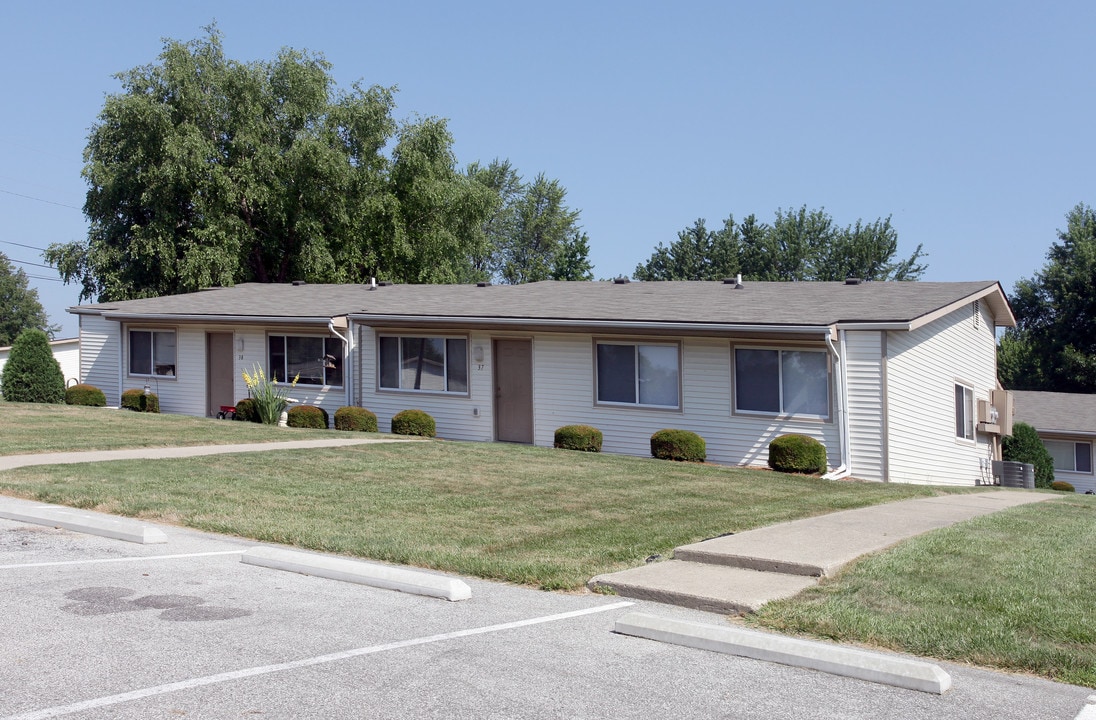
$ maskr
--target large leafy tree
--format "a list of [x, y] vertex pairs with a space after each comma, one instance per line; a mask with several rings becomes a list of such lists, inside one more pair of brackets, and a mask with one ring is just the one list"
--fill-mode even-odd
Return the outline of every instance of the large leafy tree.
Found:
[[41, 304], [36, 290], [30, 287], [26, 273], [13, 265], [6, 255], [0, 252], [0, 346], [10, 346], [24, 329], [36, 329], [44, 331], [51, 337], [57, 332], [57, 327], [50, 325], [47, 314]]
[[1068, 213], [1066, 228], [1058, 232], [1058, 240], [1049, 249], [1045, 266], [1032, 277], [1018, 282], [1010, 299], [1017, 321], [1017, 327], [1009, 330], [1001, 340], [998, 355], [999, 376], [1006, 388], [1070, 392], [1096, 392], [1096, 241], [1096, 211], [1080, 203]]
[[731, 215], [718, 230], [709, 230], [702, 219], [679, 233], [678, 240], [667, 246], [659, 245], [646, 263], [638, 265], [633, 276], [642, 280], [711, 280], [742, 274], [745, 278], [758, 281], [837, 280], [853, 277], [871, 280], [916, 280], [927, 268], [920, 260], [925, 257], [921, 245], [906, 259], [897, 259], [897, 233], [888, 218], [866, 223], [859, 219], [854, 225], [838, 226], [824, 209], [809, 210], [804, 206], [797, 210], [777, 210], [772, 224], [760, 223], [752, 213], [738, 224]]
[[123, 91], [109, 96], [89, 135], [84, 173], [89, 186], [84, 210], [91, 224], [86, 241], [51, 245], [46, 255], [66, 280], [82, 283], [81, 299], [111, 300], [171, 294], [246, 281], [362, 282], [373, 276], [404, 282], [436, 282], [474, 279], [476, 258], [485, 254], [484, 222], [498, 201], [494, 191], [458, 171], [446, 122], [433, 117], [398, 123], [392, 118], [394, 89], [356, 84], [348, 91], [337, 90], [323, 56], [285, 49], [272, 61], [238, 62], [225, 57], [219, 31], [209, 27], [206, 37], [188, 42], [166, 41], [158, 62], [118, 74]]

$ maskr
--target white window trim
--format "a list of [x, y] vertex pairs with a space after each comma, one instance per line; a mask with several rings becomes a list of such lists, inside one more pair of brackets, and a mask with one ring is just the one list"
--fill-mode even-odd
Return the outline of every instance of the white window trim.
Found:
[[[343, 354], [339, 358], [343, 364], [343, 384], [335, 385], [326, 384], [326, 367], [323, 372], [325, 383], [320, 385], [306, 383], [297, 385], [297, 389], [303, 392], [308, 390], [341, 389], [345, 387], [347, 367], [348, 363], [345, 353], [345, 342], [340, 338], [334, 337], [328, 334], [318, 333], [298, 333], [286, 331], [287, 332], [268, 332], [266, 336], [266, 363], [268, 374], [272, 377], [273, 368], [270, 361], [270, 339], [274, 337], [317, 338], [324, 340], [324, 352], [326, 353], [326, 342], [331, 339], [343, 343]], [[279, 383], [292, 383], [292, 377], [278, 380]], [[279, 371], [287, 373], [287, 368], [283, 366]], [[288, 350], [286, 350], [286, 362], [288, 362]]]
[[[397, 333], [376, 333], [376, 391], [382, 393], [426, 395], [467, 398], [471, 396], [472, 373], [471, 342], [470, 336], [465, 334], [442, 334], [423, 332], [401, 332]], [[467, 374], [465, 391], [433, 390], [427, 390], [401, 387], [397, 388], [382, 386], [381, 381], [382, 374], [381, 361], [382, 356], [380, 347], [382, 338], [416, 338], [450, 340], [462, 340], [466, 341], [465, 350]], [[448, 343], [445, 343], [444, 383], [448, 388], [449, 380], [449, 370]], [[398, 361], [402, 370], [402, 362], [403, 342], [398, 343], [400, 357]], [[402, 380], [402, 372], [397, 375]]]
[[[955, 399], [955, 389], [962, 388], [964, 392], [964, 424], [965, 432], [969, 432], [970, 436], [955, 434], [955, 441], [966, 444], [977, 444], [976, 427], [977, 419], [976, 414], [977, 399], [973, 386], [955, 379], [953, 391], [953, 403]], [[958, 406], [956, 405], [952, 415], [954, 425], [957, 419]], [[957, 431], [958, 427], [954, 427], [952, 431]]]
[[[631, 339], [611, 338], [593, 338], [593, 345], [594, 405], [600, 407], [627, 408], [676, 412], [682, 411], [683, 405], [682, 397], [683, 393], [682, 381], [683, 375], [681, 341]], [[677, 360], [677, 405], [659, 405], [639, 402], [640, 392], [639, 385], [638, 358], [639, 346], [671, 347], [675, 349]], [[637, 355], [634, 383], [636, 402], [632, 403], [613, 401], [603, 401], [599, 399], [599, 386], [597, 348], [600, 345], [617, 345], [634, 347]]]
[[[177, 380], [179, 373], [179, 334], [178, 327], [131, 326], [126, 328], [125, 335], [126, 350], [125, 367], [127, 377], [150, 378], [158, 380], [171, 381]], [[154, 354], [155, 342], [155, 333], [163, 333], [169, 332], [175, 335], [175, 352], [174, 373], [170, 375], [160, 375], [155, 373], [155, 358]], [[154, 372], [148, 374], [131, 372], [133, 354], [131, 336], [132, 332], [148, 332], [153, 334], [150, 346], [153, 355], [150, 359], [150, 366]]]
[[[732, 395], [732, 414], [746, 416], [772, 418], [783, 420], [789, 419], [828, 422], [832, 421], [833, 413], [833, 369], [832, 358], [827, 350], [814, 347], [809, 347], [735, 344], [731, 348], [730, 369], [734, 391]], [[826, 383], [828, 412], [824, 415], [805, 413], [788, 413], [781, 410], [774, 412], [738, 409], [738, 385], [736, 351], [741, 350], [759, 350], [774, 351], [778, 353], [778, 395], [780, 406], [784, 407], [784, 385], [782, 353], [789, 352], [819, 353], [826, 355], [827, 365], [827, 378]]]

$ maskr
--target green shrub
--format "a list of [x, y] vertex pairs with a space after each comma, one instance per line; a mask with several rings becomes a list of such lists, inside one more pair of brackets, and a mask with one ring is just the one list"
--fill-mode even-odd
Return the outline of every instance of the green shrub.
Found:
[[349, 431], [378, 432], [378, 426], [376, 414], [362, 407], [352, 406], [344, 406], [336, 410], [334, 417], [334, 426], [336, 430]]
[[1040, 488], [1049, 488], [1054, 480], [1053, 459], [1038, 435], [1034, 427], [1024, 422], [1014, 422], [1012, 435], [1004, 437], [1002, 444], [1002, 455], [1004, 460], [1033, 464], [1035, 471], [1035, 487]]
[[651, 453], [654, 458], [690, 462], [703, 462], [706, 458], [706, 444], [703, 438], [691, 431], [676, 429], [662, 429], [653, 434], [650, 439]]
[[598, 428], [587, 425], [569, 425], [558, 428], [554, 435], [554, 447], [565, 449], [590, 452], [600, 452], [602, 448], [603, 434]]
[[262, 423], [255, 400], [251, 398], [244, 398], [236, 403], [234, 420], [258, 423]]
[[127, 409], [140, 412], [159, 413], [159, 407], [158, 396], [153, 393], [145, 394], [143, 389], [135, 389], [127, 389], [122, 393], [121, 400], [121, 407]]
[[427, 412], [417, 409], [408, 409], [395, 414], [391, 421], [391, 432], [395, 434], [431, 437], [436, 437], [436, 427], [435, 420]]
[[1058, 491], [1062, 491], [1075, 492], [1075, 489], [1073, 485], [1067, 481], [1055, 480], [1050, 485], [1050, 489]]
[[13, 402], [50, 403], [63, 403], [65, 399], [65, 381], [59, 365], [52, 352], [47, 334], [39, 329], [25, 329], [17, 336], [13, 344], [7, 361], [0, 376], [0, 386], [4, 399]]
[[817, 473], [824, 473], [827, 468], [827, 456], [825, 448], [818, 440], [807, 436], [795, 434], [788, 434], [776, 438], [769, 443], [768, 464], [770, 468], [781, 472], [810, 474]]
[[320, 407], [304, 405], [297, 405], [289, 408], [287, 414], [287, 426], [297, 428], [328, 429], [329, 425], [329, 416], [326, 410]]
[[66, 389], [65, 394], [65, 402], [69, 405], [101, 407], [106, 407], [106, 399], [103, 391], [94, 386], [86, 384], [76, 384]]

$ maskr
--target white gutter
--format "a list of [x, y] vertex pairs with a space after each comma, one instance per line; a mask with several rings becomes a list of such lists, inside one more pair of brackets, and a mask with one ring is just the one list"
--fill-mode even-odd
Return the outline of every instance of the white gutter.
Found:
[[781, 325], [751, 325], [715, 323], [665, 322], [605, 320], [524, 318], [505, 318], [485, 316], [422, 316], [375, 314], [350, 314], [349, 318], [362, 321], [364, 325], [371, 325], [371, 321], [393, 324], [462, 325], [480, 325], [567, 328], [582, 328], [644, 330], [706, 331], [733, 332], [757, 332], [813, 334], [830, 332], [828, 327], [821, 326]]
[[840, 354], [834, 345], [832, 331], [827, 331], [826, 342], [833, 356], [835, 365], [837, 382], [835, 404], [836, 404], [840, 449], [840, 466], [822, 476], [826, 480], [838, 480], [850, 476], [852, 472], [849, 448], [849, 439], [850, 431], [848, 418], [846, 393], [847, 383], [845, 356], [845, 330], [839, 330]]
[[249, 323], [275, 325], [290, 325], [309, 324], [326, 325], [332, 322], [332, 318], [325, 316], [261, 316], [239, 315], [183, 314], [158, 313], [154, 314], [144, 313], [130, 313], [105, 311], [98, 314], [108, 320], [125, 321], [163, 322], [180, 321], [200, 322], [213, 325], [231, 323]]
[[343, 341], [344, 346], [343, 357], [343, 382], [346, 395], [346, 406], [352, 405], [352, 390], [353, 374], [349, 359], [350, 357], [352, 330], [348, 325], [347, 336], [343, 336], [335, 329], [333, 320], [329, 320], [328, 325], [328, 331]]

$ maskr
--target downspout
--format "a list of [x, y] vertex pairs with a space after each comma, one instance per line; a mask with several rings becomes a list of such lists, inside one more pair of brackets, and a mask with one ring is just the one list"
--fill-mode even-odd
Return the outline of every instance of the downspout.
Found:
[[346, 338], [335, 329], [333, 319], [328, 320], [328, 328], [331, 333], [343, 341], [344, 346], [343, 359], [343, 381], [347, 407], [352, 405], [352, 387], [353, 373], [349, 360], [351, 353], [351, 340], [353, 336], [351, 324], [348, 319], [348, 330]]
[[849, 439], [850, 432], [846, 402], [846, 389], [847, 385], [846, 364], [844, 360], [845, 350], [845, 330], [839, 330], [840, 353], [833, 343], [833, 329], [827, 331], [826, 342], [832, 354], [835, 363], [837, 387], [835, 396], [840, 448], [840, 459], [841, 463], [838, 467], [822, 476], [824, 480], [839, 480], [850, 476], [852, 471], [850, 466]]

